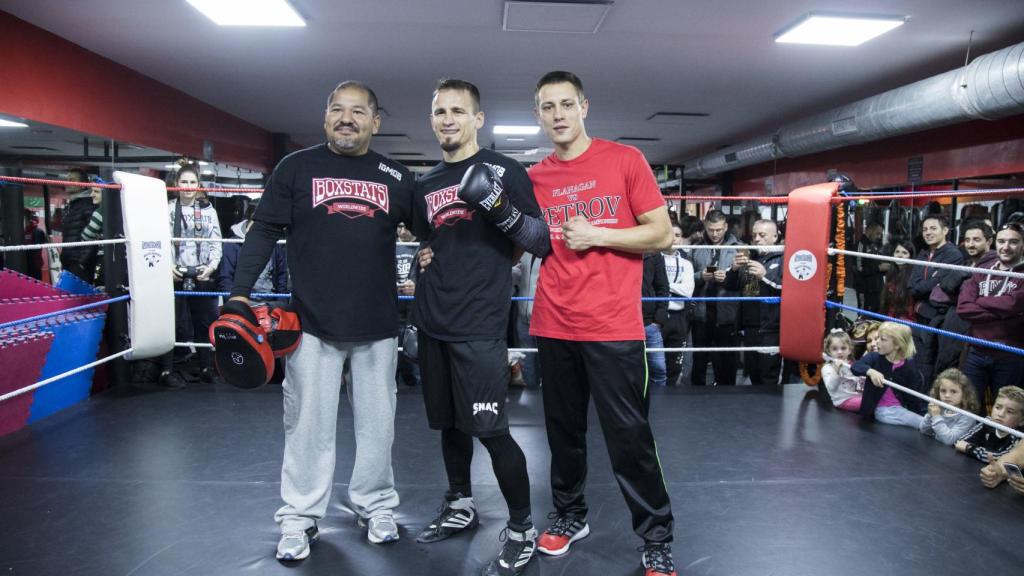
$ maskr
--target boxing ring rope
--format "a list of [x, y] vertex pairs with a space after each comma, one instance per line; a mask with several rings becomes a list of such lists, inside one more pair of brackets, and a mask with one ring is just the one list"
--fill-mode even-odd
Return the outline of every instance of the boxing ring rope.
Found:
[[130, 295], [124, 295], [122, 296], [65, 309], [16, 320], [0, 323], [0, 330], [14, 326], [33, 322], [50, 318], [64, 315], [123, 301], [130, 299]]
[[0, 396], [0, 402], [13, 398], [32, 391], [51, 383], [117, 359], [127, 355], [133, 352], [134, 348], [127, 349], [87, 364], [56, 375], [23, 388], [1, 395]]
[[851, 311], [864, 316], [906, 325], [906, 326], [968, 343], [1014, 354], [1024, 356], [1024, 349], [1014, 347], [1003, 344], [956, 333], [902, 319], [896, 318], [846, 305], [829, 301], [825, 304], [829, 308]]
[[26, 251], [51, 248], [76, 247], [105, 245], [126, 244], [125, 238], [115, 238], [113, 239], [86, 241], [62, 242], [0, 246], [0, 253], [19, 251]]
[[994, 276], [1002, 276], [1020, 279], [1024, 279], [1024, 273], [988, 268], [982, 268], [936, 262], [930, 262], [919, 260], [845, 250], [830, 248], [828, 251], [829, 255], [840, 255], [860, 257], [869, 259], [934, 268], [974, 273], [990, 274]]
[[[903, 386], [895, 382], [883, 379], [884, 384], [890, 387], [911, 395], [930, 403], [938, 405], [946, 409], [951, 410], [968, 417], [984, 425], [1000, 430], [1016, 437], [1024, 439], [1024, 432], [1011, 428], [1005, 426], [989, 419], [952, 405], [946, 403], [940, 400]], [[869, 381], [864, 385], [872, 385]]]

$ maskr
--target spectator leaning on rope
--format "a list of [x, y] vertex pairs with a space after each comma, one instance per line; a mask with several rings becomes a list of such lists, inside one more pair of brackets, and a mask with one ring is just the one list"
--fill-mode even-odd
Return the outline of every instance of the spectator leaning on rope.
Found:
[[[971, 326], [957, 314], [957, 301], [963, 284], [971, 279], [972, 272], [950, 271], [940, 283], [938, 288], [933, 290], [929, 300], [935, 305], [940, 304], [948, 307], [940, 326], [943, 330], [957, 334], [966, 334]], [[994, 238], [994, 232], [989, 224], [981, 220], [969, 220], [961, 228], [962, 248], [965, 258], [964, 264], [973, 267], [985, 267], [997, 260], [996, 252], [990, 249]], [[959, 367], [966, 346], [963, 341], [943, 336], [938, 336], [938, 350], [935, 363], [935, 372], [939, 373], [947, 369]]]
[[[931, 263], [963, 264], [963, 256], [957, 247], [946, 240], [949, 232], [948, 221], [940, 213], [926, 216], [922, 224], [922, 236], [927, 246], [917, 254], [915, 260], [923, 262], [913, 266], [908, 277], [908, 287], [915, 304], [916, 322], [931, 326], [938, 326], [942, 321], [949, 304], [930, 301], [931, 293], [951, 271], [930, 266]], [[914, 342], [918, 352], [915, 358], [925, 383], [932, 380], [937, 352], [937, 337], [934, 333], [918, 330], [913, 332]]]
[[[957, 306], [957, 314], [970, 324], [969, 334], [975, 337], [1019, 348], [1024, 347], [1024, 283], [1021, 279], [993, 275], [987, 271], [976, 273], [962, 285]], [[1005, 386], [1019, 384], [1024, 370], [1024, 356], [971, 344], [962, 369], [977, 389], [979, 400], [984, 404], [985, 392], [989, 388], [994, 395]], [[996, 260], [982, 260], [980, 267], [984, 269], [1024, 272], [1024, 227], [1019, 223], [1011, 223], [1002, 227], [996, 236]]]

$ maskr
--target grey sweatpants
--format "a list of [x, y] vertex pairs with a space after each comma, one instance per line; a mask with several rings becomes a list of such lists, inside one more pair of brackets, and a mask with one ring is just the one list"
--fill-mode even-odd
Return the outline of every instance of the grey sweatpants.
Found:
[[354, 417], [356, 452], [349, 489], [350, 503], [360, 516], [369, 517], [390, 512], [399, 504], [391, 462], [396, 404], [396, 382], [397, 338], [351, 344], [325, 341], [303, 332], [300, 346], [286, 359], [286, 376], [283, 385], [285, 445], [282, 472], [281, 495], [285, 504], [274, 515], [283, 532], [302, 531], [325, 516], [330, 500], [335, 468], [337, 416], [343, 365], [347, 357], [351, 359], [352, 381], [349, 388]]

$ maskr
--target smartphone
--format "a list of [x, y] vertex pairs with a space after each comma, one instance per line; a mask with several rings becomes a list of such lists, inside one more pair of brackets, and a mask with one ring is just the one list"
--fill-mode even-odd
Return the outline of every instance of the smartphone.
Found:
[[715, 265], [710, 265], [706, 267], [706, 272], [711, 273], [715, 273], [718, 269], [719, 268]]
[[1008, 475], [1015, 477], [1019, 479], [1024, 479], [1024, 475], [1020, 467], [1014, 464], [1004, 463], [1003, 466]]

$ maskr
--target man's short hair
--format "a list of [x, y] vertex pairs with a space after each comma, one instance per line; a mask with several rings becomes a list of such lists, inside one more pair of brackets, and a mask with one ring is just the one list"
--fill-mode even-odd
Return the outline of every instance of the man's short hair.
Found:
[[573, 73], [566, 71], [551, 71], [541, 77], [536, 86], [535, 93], [535, 100], [543, 86], [554, 84], [565, 83], [569, 83], [573, 85], [581, 102], [584, 100], [584, 93], [581, 80]]
[[882, 223], [878, 221], [871, 221], [866, 225], [865, 230], [871, 229], [875, 228], [884, 229], [884, 227]]
[[367, 94], [369, 105], [374, 115], [378, 115], [379, 107], [378, 100], [374, 91], [367, 85], [361, 81], [348, 80], [340, 83], [335, 87], [329, 95], [327, 101], [328, 108], [334, 96], [340, 91], [348, 89], [357, 89], [362, 91]]
[[779, 228], [778, 223], [773, 220], [769, 219], [758, 219], [753, 222], [751, 229], [759, 224], [766, 224], [770, 225], [774, 227], [777, 233], [779, 232]]
[[961, 225], [961, 236], [966, 235], [967, 232], [971, 230], [980, 230], [985, 240], [991, 240], [995, 234], [991, 226], [988, 225], [984, 220], [976, 219], [972, 219]]
[[945, 228], [949, 228], [949, 223], [947, 218], [941, 214], [933, 213], [926, 216], [922, 221], [922, 225], [929, 220], [934, 220], [938, 221], [941, 227]]
[[459, 90], [468, 92], [472, 98], [474, 106], [473, 113], [480, 112], [480, 93], [478, 88], [472, 83], [460, 79], [450, 78], [441, 78], [438, 83], [433, 94], [435, 98], [441, 90]]
[[700, 238], [704, 231], [703, 222], [695, 216], [684, 214], [680, 216], [677, 224], [681, 231], [684, 238], [689, 238], [692, 243], [696, 243]]
[[728, 220], [726, 215], [722, 210], [714, 209], [707, 212], [704, 218], [705, 223], [716, 223]]

